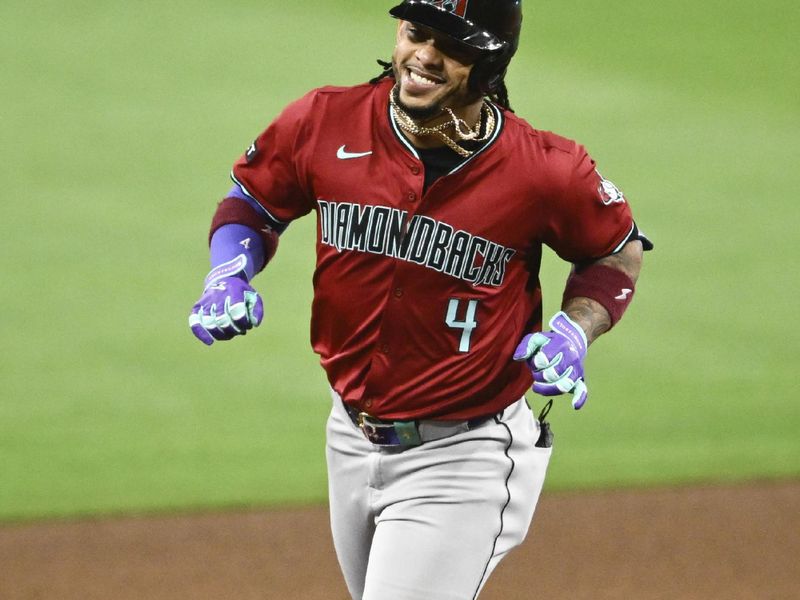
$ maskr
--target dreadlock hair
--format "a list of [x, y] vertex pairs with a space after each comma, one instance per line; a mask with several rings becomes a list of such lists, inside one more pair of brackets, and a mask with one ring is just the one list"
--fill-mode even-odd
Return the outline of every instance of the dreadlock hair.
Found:
[[368, 81], [371, 84], [375, 84], [385, 78], [394, 76], [392, 64], [391, 62], [385, 61], [378, 59], [376, 62], [383, 68], [382, 72], [377, 76]]
[[510, 105], [507, 88], [504, 79], [501, 79], [496, 88], [489, 93], [488, 96], [491, 101], [512, 113], [515, 112]]
[[[507, 88], [504, 79], [501, 79], [497, 86], [486, 95], [492, 102], [513, 113], [514, 112], [510, 105]], [[386, 78], [394, 78], [394, 72], [391, 62], [378, 59], [376, 62], [382, 67], [382, 72], [375, 77], [369, 80], [369, 84], [375, 84]]]

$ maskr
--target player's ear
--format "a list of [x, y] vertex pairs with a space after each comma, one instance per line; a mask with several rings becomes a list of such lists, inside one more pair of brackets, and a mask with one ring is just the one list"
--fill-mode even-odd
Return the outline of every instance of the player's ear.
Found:
[[396, 35], [398, 42], [402, 36], [408, 35], [407, 31], [411, 27], [416, 26], [412, 22], [404, 20], [398, 20], [397, 25], [396, 31]]

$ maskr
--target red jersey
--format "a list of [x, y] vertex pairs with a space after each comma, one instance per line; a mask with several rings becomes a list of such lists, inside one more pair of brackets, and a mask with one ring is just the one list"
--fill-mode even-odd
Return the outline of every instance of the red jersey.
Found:
[[317, 214], [317, 258], [310, 339], [332, 386], [348, 404], [384, 419], [436, 418], [461, 420], [498, 412], [522, 396], [533, 381], [527, 365], [511, 360], [515, 347], [525, 334], [542, 328], [541, 293], [538, 278], [542, 244], [547, 244], [564, 260], [574, 262], [603, 257], [622, 247], [634, 227], [630, 209], [623, 196], [597, 173], [595, 164], [581, 145], [551, 133], [536, 130], [520, 118], [493, 105], [497, 124], [490, 142], [423, 192], [424, 166], [389, 114], [390, 80], [353, 87], [316, 89], [286, 108], [234, 166], [232, 176], [243, 191], [260, 205], [268, 222], [284, 224], [313, 211]]

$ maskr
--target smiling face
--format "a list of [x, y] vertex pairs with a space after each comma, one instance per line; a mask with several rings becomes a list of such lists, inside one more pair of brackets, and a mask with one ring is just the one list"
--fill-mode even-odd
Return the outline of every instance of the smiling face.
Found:
[[479, 52], [429, 28], [402, 20], [397, 28], [397, 41], [393, 56], [393, 64], [396, 80], [399, 85], [399, 92], [396, 99], [401, 108], [416, 120], [426, 121], [437, 117], [446, 106], [460, 113], [479, 112], [482, 99], [480, 93], [470, 90], [468, 86], [469, 76], [475, 62], [480, 56]]

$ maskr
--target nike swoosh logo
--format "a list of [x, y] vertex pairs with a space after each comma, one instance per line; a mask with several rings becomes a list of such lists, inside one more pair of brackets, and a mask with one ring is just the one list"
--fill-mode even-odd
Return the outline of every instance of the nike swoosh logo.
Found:
[[347, 152], [345, 149], [347, 145], [342, 145], [337, 151], [337, 158], [344, 160], [364, 157], [372, 154], [372, 151], [364, 152]]

